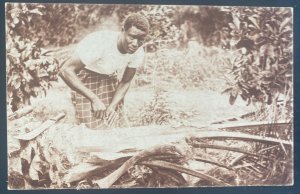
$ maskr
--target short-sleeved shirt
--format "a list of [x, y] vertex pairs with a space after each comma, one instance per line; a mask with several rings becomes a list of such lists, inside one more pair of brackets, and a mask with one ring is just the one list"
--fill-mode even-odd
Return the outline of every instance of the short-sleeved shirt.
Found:
[[134, 54], [123, 54], [118, 50], [117, 45], [118, 37], [121, 32], [109, 31], [98, 31], [90, 34], [80, 41], [77, 46], [75, 52], [79, 57], [84, 65], [86, 69], [93, 71], [100, 74], [110, 75], [116, 73], [117, 73], [119, 81], [121, 80], [125, 71], [126, 67], [136, 68], [140, 66], [143, 62], [145, 54], [143, 49], [141, 46]]

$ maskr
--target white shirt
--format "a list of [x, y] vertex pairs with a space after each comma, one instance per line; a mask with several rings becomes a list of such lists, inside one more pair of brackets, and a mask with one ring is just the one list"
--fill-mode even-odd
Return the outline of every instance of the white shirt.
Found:
[[111, 75], [109, 74], [118, 73], [118, 79], [121, 80], [125, 71], [126, 67], [137, 68], [143, 63], [145, 54], [143, 49], [141, 46], [134, 54], [121, 54], [117, 47], [117, 43], [119, 32], [111, 31], [98, 31], [90, 34], [80, 41], [77, 46], [75, 52], [79, 57], [85, 66], [86, 69], [102, 74]]

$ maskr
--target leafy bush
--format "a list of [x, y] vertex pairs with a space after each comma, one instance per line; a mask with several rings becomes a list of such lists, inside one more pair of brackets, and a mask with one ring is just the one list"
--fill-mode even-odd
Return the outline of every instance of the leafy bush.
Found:
[[110, 16], [113, 12], [116, 6], [112, 5], [101, 5], [91, 4], [87, 5], [79, 4], [42, 4], [43, 8], [43, 13], [42, 17], [36, 18], [34, 22], [38, 25], [32, 26], [31, 31], [35, 36], [40, 36], [43, 46], [64, 46], [69, 44], [76, 43], [85, 30], [93, 27], [102, 22], [105, 17]]
[[158, 48], [169, 47], [173, 45], [173, 47], [178, 46], [179, 46], [179, 41], [181, 34], [179, 27], [175, 25], [175, 18], [176, 12], [178, 9], [178, 7], [172, 6], [166, 6], [158, 5], [160, 6], [155, 5], [157, 6], [147, 6], [143, 9], [141, 10], [141, 14], [145, 15], [148, 19], [151, 26], [151, 30], [149, 35], [149, 40], [146, 45], [147, 45], [150, 50], [154, 50]]
[[159, 124], [159, 125], [168, 123], [169, 121], [172, 117], [170, 108], [166, 100], [166, 93], [162, 90], [158, 88], [158, 89], [155, 90], [154, 96], [150, 102], [145, 103], [145, 104], [140, 111], [139, 117], [137, 125], [142, 125]]
[[14, 111], [26, 104], [30, 104], [30, 97], [33, 96], [35, 97], [42, 92], [46, 93], [46, 91], [51, 85], [49, 81], [52, 81], [57, 79], [56, 75], [58, 71], [58, 61], [47, 55], [47, 51], [41, 48], [40, 42], [31, 39], [29, 27], [32, 25], [35, 17], [39, 17], [44, 14], [39, 10], [44, 7], [40, 5], [32, 6], [28, 6], [25, 4], [7, 4], [6, 11], [6, 65], [7, 85], [8, 105], [11, 106], [12, 111]]
[[224, 92], [229, 92], [230, 96], [230, 103], [233, 104], [239, 95], [250, 104], [252, 102], [265, 102], [269, 104], [277, 101], [279, 94], [285, 95], [287, 98], [291, 98], [292, 80], [292, 31], [292, 13], [290, 9], [284, 8], [225, 8], [222, 10], [231, 15], [233, 21], [228, 24], [230, 36], [230, 47], [236, 51], [236, 57], [227, 61], [232, 68], [230, 81], [231, 87], [227, 88]]

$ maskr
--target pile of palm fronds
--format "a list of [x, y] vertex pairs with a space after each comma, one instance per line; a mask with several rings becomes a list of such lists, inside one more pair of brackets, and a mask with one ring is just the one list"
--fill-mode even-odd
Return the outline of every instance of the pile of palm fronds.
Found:
[[[217, 186], [266, 185], [289, 185], [293, 183], [293, 155], [292, 124], [283, 122], [268, 124], [261, 122], [233, 123], [228, 122], [221, 124], [213, 124], [209, 126], [187, 126], [181, 125], [176, 127], [166, 126], [149, 126], [102, 131], [95, 131], [71, 126], [67, 124], [55, 125], [36, 138], [28, 141], [23, 140], [18, 143], [13, 137], [9, 138], [9, 176], [8, 183], [10, 188], [78, 188], [141, 187], [162, 187]], [[104, 152], [110, 156], [106, 158]], [[18, 146], [12, 149], [13, 144]], [[106, 143], [105, 139], [110, 139]]]
[[[119, 153], [127, 153], [128, 156], [109, 161], [97, 158], [91, 161], [87, 160], [85, 164], [80, 164], [69, 171], [64, 180], [74, 186], [80, 184], [79, 188], [93, 188], [124, 187], [162, 187], [195, 186], [222, 186], [261, 185], [287, 185], [293, 183], [292, 143], [289, 138], [285, 140], [278, 138], [226, 131], [216, 130], [218, 131], [205, 131], [199, 132], [197, 136], [193, 135], [185, 138], [185, 140], [169, 145], [162, 145], [143, 150], [124, 150]], [[288, 123], [280, 126], [276, 125], [278, 129], [287, 131], [291, 127]], [[260, 131], [262, 126], [257, 126], [255, 130], [252, 125], [252, 131]], [[272, 125], [266, 125], [264, 128], [270, 127]]]

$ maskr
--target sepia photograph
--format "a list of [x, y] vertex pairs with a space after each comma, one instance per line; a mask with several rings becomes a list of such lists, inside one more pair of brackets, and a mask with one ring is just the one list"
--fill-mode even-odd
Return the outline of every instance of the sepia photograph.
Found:
[[292, 186], [294, 182], [294, 157], [293, 30], [293, 7], [178, 5], [45, 3], [5, 3], [7, 147], [7, 190], [59, 189], [156, 188], [184, 188], [256, 186]]

